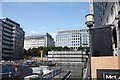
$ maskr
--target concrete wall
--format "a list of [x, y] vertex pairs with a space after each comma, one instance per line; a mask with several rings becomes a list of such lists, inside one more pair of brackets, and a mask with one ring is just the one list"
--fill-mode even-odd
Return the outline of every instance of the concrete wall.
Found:
[[97, 78], [97, 74], [96, 69], [120, 69], [120, 56], [112, 56], [108, 57], [92, 57], [91, 59], [92, 63], [91, 61], [92, 65], [91, 67], [92, 69], [92, 78]]

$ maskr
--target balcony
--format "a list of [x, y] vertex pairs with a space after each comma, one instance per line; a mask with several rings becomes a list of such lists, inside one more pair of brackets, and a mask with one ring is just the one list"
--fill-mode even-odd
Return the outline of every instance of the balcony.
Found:
[[10, 33], [14, 34], [14, 31], [12, 30], [10, 30], [6, 28], [4, 28], [4, 31]]
[[3, 34], [8, 37], [9, 37], [13, 38], [14, 36], [14, 35], [4, 32]]

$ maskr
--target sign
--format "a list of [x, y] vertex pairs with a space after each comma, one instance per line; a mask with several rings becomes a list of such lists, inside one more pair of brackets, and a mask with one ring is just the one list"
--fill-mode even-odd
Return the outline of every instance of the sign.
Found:
[[103, 73], [103, 76], [104, 80], [108, 80], [112, 79], [116, 80], [120, 80], [120, 73]]
[[120, 80], [120, 69], [97, 69], [97, 79], [100, 80], [100, 79], [103, 80]]

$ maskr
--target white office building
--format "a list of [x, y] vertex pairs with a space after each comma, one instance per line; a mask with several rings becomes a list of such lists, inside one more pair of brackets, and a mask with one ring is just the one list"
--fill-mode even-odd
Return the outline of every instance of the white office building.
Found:
[[24, 40], [25, 44], [24, 42], [24, 47], [26, 50], [30, 48], [32, 49], [33, 48], [37, 48], [43, 46], [43, 47], [46, 46], [46, 47], [49, 46], [54, 46], [54, 40], [49, 33], [40, 33], [38, 34], [33, 34], [25, 37], [25, 42]]
[[56, 44], [54, 44], [58, 47], [59, 46], [63, 47], [66, 46], [75, 50], [77, 50], [79, 46], [80, 47], [89, 47], [89, 33], [87, 28], [81, 28], [83, 29], [78, 29], [64, 30], [58, 31], [56, 38]]

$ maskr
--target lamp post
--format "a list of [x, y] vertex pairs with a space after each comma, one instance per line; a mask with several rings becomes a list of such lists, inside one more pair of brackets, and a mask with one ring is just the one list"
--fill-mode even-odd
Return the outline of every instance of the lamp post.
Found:
[[89, 54], [90, 58], [90, 77], [89, 75], [90, 79], [91, 80], [92, 80], [92, 76], [91, 67], [91, 63], [92, 51], [92, 42], [91, 29], [93, 27], [94, 21], [94, 15], [92, 14], [88, 14], [85, 16], [86, 20], [85, 24], [86, 24], [88, 28], [89, 26], [89, 35], [90, 45], [89, 43], [90, 47], [90, 56]]

